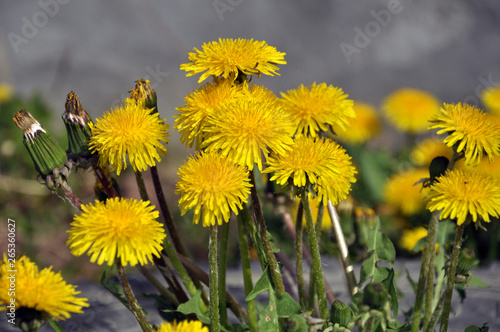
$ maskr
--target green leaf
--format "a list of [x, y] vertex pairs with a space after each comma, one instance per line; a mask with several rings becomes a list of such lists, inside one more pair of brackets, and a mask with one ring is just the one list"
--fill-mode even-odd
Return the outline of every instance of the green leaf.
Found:
[[[211, 322], [209, 316], [203, 313], [199, 305], [201, 300], [201, 295], [202, 291], [200, 287], [195, 293], [187, 302], [181, 304], [177, 307], [177, 311], [182, 313], [186, 315], [195, 314], [198, 319], [209, 326]], [[170, 311], [169, 309], [165, 311]]]
[[246, 298], [246, 302], [254, 300], [256, 296], [263, 292], [270, 290], [272, 288], [268, 277], [268, 268], [266, 267], [262, 275], [255, 285], [251, 292], [250, 292]]
[[418, 286], [416, 282], [412, 279], [410, 273], [408, 269], [406, 269], [407, 279], [412, 287], [413, 291], [416, 293]]
[[276, 295], [273, 289], [269, 286], [269, 305], [262, 310], [259, 315], [258, 326], [258, 331], [267, 331], [271, 332], [280, 331], [278, 316], [277, 310], [277, 306]]
[[417, 253], [421, 252], [424, 248], [426, 243], [427, 237], [423, 237], [425, 238], [420, 239], [415, 245], [411, 252], [413, 253]]
[[467, 327], [464, 331], [465, 332], [487, 332], [489, 331], [489, 327], [486, 325], [489, 323], [484, 323], [482, 327], [480, 327], [473, 325]]
[[471, 276], [468, 283], [471, 287], [472, 286], [483, 288], [487, 288], [491, 287], [491, 286], [487, 284], [480, 279], [474, 274], [471, 273]]
[[284, 292], [284, 293], [278, 296], [277, 297], [277, 305], [278, 317], [283, 318], [285, 318], [290, 317], [295, 315], [299, 315], [303, 313], [303, 311], [299, 303], [298, 303], [286, 292]]
[[50, 317], [47, 321], [52, 328], [55, 332], [64, 332], [64, 330], [59, 324], [59, 323], [51, 318]]
[[[393, 312], [395, 317], [397, 317], [399, 308], [398, 301], [398, 297], [396, 287], [396, 283], [394, 269], [389, 269], [384, 267], [380, 267], [377, 271], [373, 279], [374, 282], [381, 282], [387, 288], [388, 292], [391, 297], [391, 308]], [[380, 278], [385, 275], [385, 278], [381, 280], [376, 280], [377, 277]]]

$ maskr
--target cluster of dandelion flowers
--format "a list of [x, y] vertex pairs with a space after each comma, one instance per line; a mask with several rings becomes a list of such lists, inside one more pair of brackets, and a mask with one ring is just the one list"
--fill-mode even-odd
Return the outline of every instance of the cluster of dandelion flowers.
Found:
[[444, 139], [444, 143], [451, 148], [456, 144], [456, 153], [464, 151], [465, 165], [478, 165], [484, 156], [488, 156], [489, 160], [492, 161], [494, 156], [500, 156], [500, 128], [490, 115], [484, 113], [475, 106], [461, 103], [455, 104], [447, 104], [445, 103], [440, 112], [429, 120], [431, 124], [428, 129], [440, 129], [437, 134], [447, 133], [449, 135]]
[[416, 89], [408, 88], [402, 88], [394, 92], [385, 98], [382, 104], [382, 108], [388, 119], [398, 130], [412, 134], [416, 134], [427, 130], [428, 120], [433, 116], [439, 112], [440, 102], [433, 95], [427, 92]]
[[307, 136], [301, 136], [295, 139], [292, 149], [280, 154], [277, 153], [269, 156], [267, 163], [269, 165], [263, 172], [270, 173], [274, 173], [270, 179], [282, 185], [289, 183], [297, 187], [306, 187], [310, 184], [314, 186], [314, 190], [318, 197], [318, 203], [322, 203], [326, 205], [329, 199], [335, 205], [341, 200], [347, 197], [351, 188], [351, 183], [356, 182], [355, 175], [357, 173], [351, 161], [351, 157], [335, 141], [325, 138], [320, 139]]
[[262, 169], [262, 154], [267, 155], [270, 150], [280, 154], [291, 148], [294, 129], [289, 117], [279, 105], [274, 94], [259, 93], [249, 95], [223, 104], [216, 111], [209, 114], [205, 130], [208, 136], [201, 146], [209, 151], [220, 151], [224, 155], [228, 156], [237, 163], [252, 170], [256, 162], [260, 171]]
[[496, 179], [482, 175], [478, 173], [461, 170], [454, 170], [448, 171], [442, 176], [437, 178], [437, 181], [431, 186], [431, 190], [428, 196], [427, 208], [431, 211], [441, 210], [440, 219], [444, 219], [448, 218], [457, 220], [457, 225], [463, 224], [469, 216], [475, 223], [480, 216], [485, 222], [490, 222], [490, 216], [498, 218], [500, 214], [500, 183]]
[[398, 210], [405, 216], [410, 216], [420, 212], [425, 209], [425, 199], [428, 189], [424, 188], [420, 185], [415, 185], [420, 179], [429, 178], [429, 171], [425, 168], [419, 168], [417, 169], [410, 169], [391, 176], [385, 184], [383, 191], [385, 204], [386, 203]]
[[168, 126], [159, 116], [158, 112], [152, 112], [152, 110], [144, 107], [142, 103], [138, 103], [133, 99], [129, 98], [125, 100], [124, 105], [117, 106], [109, 112], [106, 112], [102, 118], [98, 118], [92, 128], [92, 136], [90, 140], [89, 146], [93, 153], [98, 153], [99, 157], [99, 165], [104, 166], [111, 165], [119, 175], [121, 171], [127, 167], [127, 157], [134, 171], [142, 171], [146, 170], [148, 166], [156, 166], [156, 162], [161, 161], [161, 157], [166, 155], [167, 149], [163, 144], [169, 141]]
[[355, 118], [348, 118], [348, 124], [344, 129], [337, 124], [332, 125], [333, 130], [343, 142], [354, 144], [363, 144], [377, 135], [381, 129], [381, 125], [379, 117], [376, 110], [372, 105], [365, 103], [356, 101], [354, 104]]
[[189, 63], [181, 64], [180, 69], [188, 72], [186, 76], [192, 76], [199, 73], [203, 73], [198, 81], [200, 83], [210, 76], [230, 78], [234, 81], [240, 72], [247, 75], [262, 74], [274, 76], [279, 68], [277, 65], [286, 64], [284, 58], [285, 52], [277, 52], [276, 48], [269, 45], [264, 41], [258, 41], [243, 39], [218, 39], [220, 40], [202, 44], [202, 51], [194, 47], [194, 52], [189, 53]]
[[433, 137], [427, 138], [417, 143], [417, 144], [412, 150], [410, 154], [410, 158], [415, 165], [422, 166], [429, 166], [434, 158], [441, 156], [451, 159], [453, 152], [453, 150], [449, 147], [440, 139]]
[[210, 152], [200, 152], [189, 158], [187, 162], [181, 166], [178, 172], [179, 178], [176, 185], [176, 193], [181, 195], [179, 202], [182, 216], [189, 210], [194, 208], [193, 223], [197, 224], [203, 212], [202, 222], [204, 227], [213, 226], [217, 222], [220, 226], [223, 221], [229, 222], [231, 210], [237, 215], [243, 204], [247, 202], [250, 191], [249, 175], [247, 169], [243, 166], [235, 164], [233, 161], [215, 151]]
[[9, 260], [4, 252], [3, 260], [0, 264], [0, 310], [7, 310], [7, 305], [11, 304], [11, 297], [9, 291], [12, 280], [8, 278], [15, 270], [15, 302], [16, 310], [23, 308], [28, 308], [50, 316], [58, 320], [64, 320], [71, 317], [71, 313], [83, 313], [82, 307], [89, 307], [87, 298], [75, 297], [82, 292], [76, 290], [76, 286], [66, 283], [59, 272], [55, 273], [51, 267], [39, 270], [38, 266], [27, 257], [23, 256], [17, 258], [14, 266]]
[[355, 113], [353, 107], [354, 101], [347, 99], [348, 95], [344, 93], [342, 89], [325, 83], [317, 84], [315, 82], [309, 86], [300, 85], [297, 89], [289, 90], [285, 93], [281, 93], [282, 97], [281, 99], [284, 109], [290, 114], [297, 133], [308, 135], [315, 137], [319, 131], [328, 131], [329, 127], [335, 125], [343, 129], [349, 124], [349, 118], [355, 118]]
[[180, 141], [191, 148], [196, 140], [196, 149], [199, 149], [203, 139], [205, 123], [209, 113], [217, 109], [223, 103], [234, 99], [243, 95], [242, 87], [237, 86], [233, 86], [233, 81], [228, 79], [215, 79], [213, 83], [207, 83], [186, 96], [184, 106], [176, 108], [179, 112], [175, 117], [175, 121], [174, 128], [180, 132], [181, 136]]
[[166, 236], [162, 224], [157, 221], [159, 213], [149, 201], [141, 201], [133, 199], [116, 198], [100, 202], [96, 200], [95, 205], [91, 203], [82, 206], [82, 213], [75, 216], [71, 224], [72, 228], [68, 231], [69, 237], [67, 244], [73, 255], [79, 256], [87, 252], [92, 263], [96, 262], [100, 265], [105, 262], [111, 266], [118, 258], [123, 266], [144, 265], [153, 260], [153, 255], [159, 258], [163, 240]]
[[160, 327], [155, 332], [209, 332], [208, 327], [204, 326], [201, 321], [191, 321], [185, 320], [178, 323], [177, 321], [171, 322], [166, 322], [162, 323]]
[[490, 87], [481, 91], [481, 100], [487, 110], [496, 115], [500, 115], [500, 85], [496, 86]]

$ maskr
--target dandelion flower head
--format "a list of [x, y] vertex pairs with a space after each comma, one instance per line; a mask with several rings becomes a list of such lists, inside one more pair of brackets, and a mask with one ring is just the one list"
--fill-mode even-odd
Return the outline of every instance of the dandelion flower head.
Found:
[[8, 259], [4, 252], [3, 260], [0, 264], [0, 310], [8, 310], [6, 306], [10, 304], [12, 296], [9, 296], [9, 290], [12, 281], [9, 277], [15, 270], [15, 302], [16, 310], [23, 308], [33, 309], [44, 314], [49, 315], [58, 320], [64, 320], [70, 318], [71, 313], [83, 313], [82, 307], [89, 307], [87, 298], [75, 297], [82, 292], [76, 290], [76, 286], [66, 283], [59, 272], [55, 273], [51, 267], [39, 270], [38, 266], [27, 257], [22, 256], [15, 259], [15, 263]]
[[145, 108], [141, 103], [137, 103], [134, 99], [128, 98], [123, 105], [117, 106], [109, 112], [106, 112], [102, 118], [98, 118], [92, 128], [92, 135], [89, 146], [94, 153], [99, 153], [99, 164], [106, 167], [109, 163], [116, 170], [118, 175], [121, 171], [127, 167], [127, 157], [134, 171], [142, 171], [146, 170], [148, 166], [156, 166], [156, 162], [161, 160], [160, 155], [166, 155], [167, 150], [163, 143], [169, 142], [168, 125], [163, 122], [165, 121], [160, 119], [157, 112], [151, 114], [151, 109]]
[[199, 73], [203, 73], [198, 81], [200, 83], [210, 76], [229, 78], [234, 81], [240, 72], [247, 75], [263, 74], [272, 76], [279, 75], [277, 72], [279, 64], [286, 64], [284, 58], [285, 52], [277, 52], [276, 48], [269, 45], [264, 41], [255, 41], [252, 39], [218, 39], [220, 40], [202, 44], [202, 51], [194, 47], [194, 52], [189, 53], [189, 63], [181, 64], [180, 69], [188, 72], [186, 76], [192, 76]]
[[270, 179], [282, 185], [289, 183], [297, 187], [305, 187], [309, 184], [313, 185], [318, 198], [318, 202], [326, 205], [329, 199], [335, 205], [341, 200], [347, 197], [351, 188], [351, 183], [356, 182], [355, 175], [357, 173], [352, 164], [350, 156], [335, 142], [326, 138], [320, 139], [307, 136], [299, 136], [295, 141], [291, 150], [281, 154], [276, 153], [270, 156], [267, 161], [268, 167], [263, 171], [267, 173], [274, 173]]
[[500, 156], [500, 128], [490, 115], [484, 113], [479, 109], [474, 106], [466, 104], [459, 103], [457, 104], [446, 104], [441, 108], [441, 112], [430, 119], [431, 124], [428, 129], [439, 129], [438, 134], [448, 133], [448, 136], [443, 140], [447, 146], [452, 147], [457, 143], [456, 150], [459, 153], [464, 151], [465, 160], [465, 164], [478, 165], [484, 156], [488, 156], [489, 160], [492, 161], [494, 156]]
[[425, 168], [420, 168], [418, 169], [412, 169], [396, 174], [395, 174], [388, 179], [384, 187], [384, 199], [386, 203], [392, 206], [406, 216], [411, 216], [425, 209], [425, 201], [424, 199], [428, 190], [420, 185], [414, 185], [420, 180], [424, 178], [429, 178], [429, 171]]
[[489, 110], [492, 114], [499, 115], [500, 115], [500, 85], [496, 86], [490, 87], [481, 91], [481, 100], [487, 110]]
[[390, 122], [400, 131], [414, 134], [426, 131], [428, 124], [428, 120], [433, 116], [439, 112], [439, 101], [430, 93], [416, 89], [408, 88], [402, 88], [392, 93], [383, 101], [382, 108]]
[[144, 265], [153, 260], [153, 256], [160, 257], [159, 253], [162, 248], [162, 242], [166, 236], [162, 224], [157, 221], [159, 214], [149, 201], [141, 201], [133, 199], [111, 198], [103, 202], [97, 201], [93, 204], [82, 205], [82, 213], [75, 216], [71, 224], [72, 228], [68, 231], [69, 237], [67, 244], [73, 255], [79, 256], [87, 252], [92, 263], [102, 264], [106, 262], [110, 267], [118, 258], [123, 266]]
[[237, 214], [243, 203], [246, 203], [250, 192], [250, 187], [248, 171], [245, 166], [237, 165], [231, 160], [216, 151], [198, 153], [181, 166], [178, 172], [179, 178], [176, 185], [176, 193], [181, 195], [179, 202], [182, 216], [189, 210], [194, 208], [193, 223], [197, 224], [202, 214], [203, 207], [203, 217], [202, 221], [204, 227], [213, 226], [217, 222], [220, 226], [223, 221], [229, 222], [231, 211]]
[[437, 181], [431, 186], [431, 190], [428, 196], [428, 200], [427, 207], [430, 211], [441, 210], [440, 219], [444, 219], [448, 218], [457, 220], [457, 225], [463, 224], [470, 215], [472, 221], [477, 222], [480, 216], [485, 222], [490, 222], [490, 216], [498, 218], [500, 214], [500, 183], [493, 178], [485, 176], [475, 172], [470, 172], [462, 170], [447, 171], [443, 176], [437, 178]]
[[14, 94], [14, 90], [12, 86], [6, 83], [0, 83], [0, 103], [3, 103], [8, 101], [12, 98]]
[[317, 84], [315, 82], [309, 86], [300, 85], [297, 89], [289, 90], [285, 93], [281, 93], [282, 97], [281, 99], [283, 107], [291, 116], [297, 133], [316, 137], [319, 131], [328, 131], [329, 126], [336, 125], [344, 130], [349, 123], [349, 119], [356, 117], [353, 107], [354, 102], [348, 98], [348, 95], [344, 93], [342, 89], [325, 83]]
[[380, 121], [375, 108], [369, 104], [361, 102], [355, 102], [354, 104], [355, 118], [348, 118], [348, 122], [347, 127], [343, 128], [336, 124], [331, 127], [343, 142], [355, 144], [363, 144], [378, 134], [381, 129]]
[[425, 228], [420, 226], [412, 229], [407, 229], [403, 230], [401, 237], [399, 241], [399, 247], [406, 250], [410, 252], [413, 252], [413, 250], [419, 241], [427, 236], [428, 232]]
[[171, 322], [165, 322], [161, 324], [160, 328], [157, 329], [156, 332], [209, 332], [208, 327], [204, 326], [201, 321], [191, 321], [185, 320], [178, 323], [177, 321]]
[[422, 166], [426, 167], [429, 166], [434, 158], [441, 156], [445, 157], [449, 160], [452, 158], [453, 150], [445, 144], [438, 138], [432, 137], [423, 140], [418, 143], [412, 150], [410, 156], [413, 163], [418, 166]]

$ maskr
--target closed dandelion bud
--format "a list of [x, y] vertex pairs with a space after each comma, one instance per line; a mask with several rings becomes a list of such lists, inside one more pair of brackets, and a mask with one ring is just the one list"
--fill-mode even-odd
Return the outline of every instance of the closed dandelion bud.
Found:
[[67, 131], [68, 141], [68, 151], [67, 149], [68, 159], [75, 161], [81, 166], [87, 167], [92, 165], [96, 158], [92, 158], [92, 154], [88, 146], [90, 138], [92, 134], [89, 124], [92, 123], [92, 119], [83, 108], [75, 92], [71, 91], [67, 96], [67, 99], [65, 105], [65, 111], [62, 116]]
[[437, 177], [441, 176], [444, 174], [448, 167], [449, 161], [446, 157], [440, 156], [435, 158], [431, 161], [430, 167], [429, 165], [429, 170], [431, 182], [435, 181]]
[[134, 99], [138, 102], [142, 103], [146, 108], [151, 109], [153, 114], [158, 112], [157, 107], [157, 98], [155, 90], [151, 86], [149, 80], [140, 79], [142, 80], [136, 80], [136, 85], [135, 89], [129, 90], [130, 98]]
[[52, 174], [53, 170], [57, 168], [62, 169], [66, 160], [66, 154], [59, 144], [55, 140], [40, 124], [30, 113], [23, 109], [14, 115], [14, 120], [19, 129], [23, 132], [23, 142], [27, 149], [34, 163], [37, 172], [45, 178], [47, 175]]
[[386, 287], [381, 283], [371, 283], [366, 286], [364, 291], [363, 298], [363, 302], [369, 306], [374, 309], [381, 310], [386, 303], [388, 299], [388, 295]]
[[332, 305], [330, 311], [330, 318], [333, 324], [339, 324], [340, 327], [352, 327], [352, 323], [354, 316], [351, 308], [347, 305], [341, 301], [335, 300]]
[[472, 249], [468, 248], [464, 248], [460, 253], [456, 272], [459, 275], [465, 275], [469, 274], [470, 270], [472, 267], [474, 263], [475, 259], [475, 253]]

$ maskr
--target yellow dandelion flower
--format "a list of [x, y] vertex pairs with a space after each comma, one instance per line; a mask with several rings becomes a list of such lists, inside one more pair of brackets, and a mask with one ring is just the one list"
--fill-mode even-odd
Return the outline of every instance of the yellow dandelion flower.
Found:
[[275, 47], [270, 46], [264, 41], [258, 41], [243, 39], [219, 39], [219, 42], [215, 41], [208, 43], [203, 43], [201, 51], [195, 47], [193, 52], [189, 52], [189, 63], [181, 64], [180, 69], [188, 72], [186, 76], [192, 76], [204, 72], [198, 81], [199, 83], [203, 81], [211, 75], [216, 77], [220, 76], [234, 80], [240, 72], [247, 75], [262, 74], [273, 76], [278, 74], [278, 64], [286, 64], [284, 57], [285, 53], [277, 51]]
[[148, 166], [155, 166], [157, 161], [161, 161], [160, 155], [165, 156], [167, 151], [166, 147], [162, 144], [169, 142], [168, 125], [163, 123], [165, 121], [160, 119], [158, 113], [151, 114], [151, 109], [146, 108], [140, 103], [136, 103], [135, 99], [127, 98], [124, 105], [117, 106], [109, 112], [105, 112], [103, 118], [96, 119], [96, 123], [92, 125], [92, 135], [89, 146], [92, 151], [99, 154], [99, 165], [104, 166], [110, 164], [116, 170], [118, 175], [121, 171], [127, 167], [127, 157], [134, 171], [142, 171], [146, 170]]
[[431, 190], [428, 196], [429, 200], [426, 207], [431, 211], [441, 210], [440, 219], [450, 218], [451, 219], [457, 219], [457, 225], [463, 224], [469, 215], [475, 223], [480, 216], [485, 222], [490, 222], [490, 216], [499, 218], [500, 212], [500, 183], [493, 178], [482, 175], [478, 173], [461, 170], [454, 170], [448, 171], [442, 176], [431, 186]]
[[474, 106], [460, 103], [456, 104], [445, 104], [440, 113], [436, 115], [430, 120], [431, 124], [428, 129], [440, 129], [437, 134], [447, 133], [448, 135], [444, 140], [445, 144], [451, 147], [457, 144], [456, 151], [460, 152], [464, 151], [466, 165], [475, 165], [479, 164], [484, 155], [488, 156], [489, 160], [493, 160], [493, 156], [500, 156], [500, 128], [490, 115], [484, 113], [479, 109]]
[[440, 139], [432, 137], [423, 140], [416, 145], [411, 152], [410, 157], [413, 163], [418, 166], [424, 166], [428, 167], [431, 163], [434, 158], [441, 156], [448, 158], [450, 160], [454, 151], [449, 147]]
[[162, 248], [162, 241], [166, 237], [162, 224], [156, 221], [159, 215], [154, 206], [148, 201], [139, 201], [134, 199], [112, 198], [103, 202], [95, 201], [95, 206], [91, 203], [82, 206], [82, 213], [75, 216], [71, 224], [72, 228], [68, 231], [69, 237], [67, 244], [73, 255], [80, 256], [86, 252], [91, 257], [90, 261], [100, 265], [105, 261], [111, 266], [119, 258], [122, 265], [144, 265], [153, 260], [153, 255], [160, 257], [159, 253]]
[[476, 166], [466, 165], [461, 160], [456, 163], [455, 169], [462, 169], [466, 171], [475, 172], [481, 174], [485, 176], [489, 176], [500, 180], [500, 158], [496, 158], [490, 162], [487, 158], [483, 158], [480, 163]]
[[424, 199], [428, 191], [425, 187], [423, 190], [421, 185], [413, 185], [423, 178], [429, 178], [429, 173], [428, 169], [422, 168], [420, 169], [411, 169], [392, 176], [388, 179], [384, 187], [384, 198], [385, 202], [401, 211], [402, 214], [408, 216], [413, 215], [421, 211], [425, 208], [425, 203]]
[[215, 151], [209, 152], [198, 153], [187, 161], [178, 171], [179, 179], [176, 185], [176, 193], [182, 195], [178, 202], [183, 216], [189, 209], [194, 208], [193, 223], [198, 224], [203, 206], [203, 226], [206, 227], [215, 225], [217, 219], [218, 224], [221, 225], [223, 221], [229, 222], [231, 210], [237, 215], [240, 208], [242, 208], [242, 203], [246, 203], [250, 192], [249, 174], [245, 167], [237, 164]]
[[208, 151], [216, 151], [220, 150], [223, 155], [227, 155], [238, 164], [246, 166], [252, 171], [255, 162], [262, 171], [262, 152], [266, 157], [270, 150], [279, 154], [289, 149], [292, 143], [293, 127], [288, 116], [279, 105], [274, 94], [270, 95], [261, 91], [250, 96], [239, 98], [223, 104], [215, 112], [210, 112], [205, 129], [207, 133], [207, 139], [203, 142], [202, 147], [206, 147]]
[[496, 86], [490, 87], [481, 91], [481, 100], [487, 110], [488, 110], [492, 113], [498, 115], [500, 115], [500, 85]]
[[202, 322], [198, 321], [189, 321], [185, 320], [178, 323], [176, 321], [172, 322], [163, 322], [158, 330], [157, 328], [157, 332], [210, 332], [207, 326], [203, 326]]
[[300, 187], [304, 187], [311, 183], [318, 196], [318, 201], [326, 205], [329, 199], [335, 205], [341, 200], [346, 198], [351, 188], [351, 184], [356, 181], [354, 176], [357, 172], [352, 165], [351, 159], [341, 147], [335, 142], [326, 138], [320, 139], [307, 136], [300, 136], [295, 141], [291, 150], [281, 154], [271, 155], [268, 159], [267, 163], [269, 166], [263, 171], [267, 173], [274, 173], [270, 180], [282, 185], [293, 181], [293, 185]]
[[282, 104], [284, 108], [291, 116], [297, 133], [308, 135], [315, 137], [319, 131], [328, 131], [329, 126], [336, 125], [344, 130], [349, 123], [349, 118], [355, 118], [355, 113], [353, 107], [354, 101], [347, 99], [348, 95], [344, 93], [342, 89], [323, 83], [318, 85], [314, 82], [311, 86], [300, 85], [298, 89], [288, 90], [287, 93], [281, 93], [282, 97]]
[[[6, 310], [12, 312], [13, 309], [11, 299], [15, 299], [14, 305], [16, 310], [23, 308], [27, 308], [35, 310], [45, 315], [49, 315], [58, 320], [64, 320], [70, 318], [70, 313], [83, 313], [82, 307], [89, 307], [87, 298], [75, 297], [82, 292], [76, 290], [76, 286], [66, 283], [59, 272], [55, 273], [51, 267], [39, 270], [38, 266], [25, 256], [14, 259], [8, 259], [4, 252], [3, 260], [0, 264], [0, 311]], [[15, 283], [15, 287], [11, 287], [12, 283]]]
[[431, 94], [427, 92], [415, 89], [407, 88], [402, 88], [392, 93], [383, 101], [382, 108], [388, 119], [398, 130], [414, 134], [426, 131], [428, 124], [428, 120], [433, 116], [439, 112], [439, 101]]
[[243, 92], [241, 88], [233, 85], [233, 81], [226, 79], [217, 79], [212, 83], [207, 83], [201, 87], [186, 96], [185, 99], [186, 105], [176, 108], [180, 112], [175, 117], [175, 123], [174, 128], [181, 133], [180, 141], [191, 148], [196, 140], [196, 149], [200, 149], [200, 146], [203, 139], [204, 129], [209, 112], [213, 111], [218, 108], [221, 104], [234, 98], [242, 96]]
[[14, 90], [12, 86], [6, 83], [0, 83], [0, 103], [3, 103], [8, 101], [12, 98], [14, 94]]
[[361, 102], [355, 102], [354, 104], [355, 118], [349, 118], [346, 128], [342, 128], [336, 124], [331, 127], [343, 142], [355, 144], [363, 144], [378, 134], [381, 129], [380, 121], [375, 108], [369, 104]]
[[417, 227], [413, 229], [407, 229], [403, 230], [401, 237], [399, 241], [399, 247], [406, 250], [410, 252], [412, 252], [416, 245], [421, 239], [426, 237], [428, 233], [427, 229], [423, 227]]

